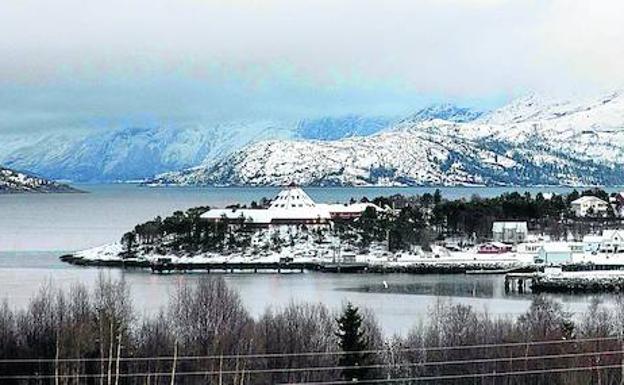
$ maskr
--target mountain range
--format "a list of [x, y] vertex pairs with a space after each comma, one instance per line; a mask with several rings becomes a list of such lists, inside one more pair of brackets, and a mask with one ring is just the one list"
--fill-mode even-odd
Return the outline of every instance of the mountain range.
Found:
[[403, 118], [395, 117], [350, 115], [334, 117], [321, 117], [290, 122], [260, 121], [241, 121], [216, 124], [122, 128], [83, 135], [52, 134], [35, 137], [5, 137], [0, 148], [0, 163], [12, 169], [25, 170], [48, 178], [80, 182], [145, 181], [150, 184], [249, 185], [280, 185], [293, 182], [305, 185], [519, 185], [560, 184], [568, 185], [624, 184], [624, 176], [621, 170], [624, 163], [624, 93], [615, 92], [592, 98], [563, 100], [531, 94], [488, 113], [449, 104], [432, 105]]
[[[487, 114], [473, 113], [457, 108], [449, 110], [459, 113], [434, 116], [423, 113], [406, 118], [375, 134], [327, 141], [313, 140], [270, 140], [251, 144], [213, 164], [163, 176], [151, 182], [157, 184], [258, 185], [281, 185], [294, 182], [303, 185], [541, 185], [609, 185], [624, 184], [624, 95], [618, 91], [600, 97], [571, 101], [550, 99], [531, 94]], [[448, 110], [438, 107], [431, 111]]]

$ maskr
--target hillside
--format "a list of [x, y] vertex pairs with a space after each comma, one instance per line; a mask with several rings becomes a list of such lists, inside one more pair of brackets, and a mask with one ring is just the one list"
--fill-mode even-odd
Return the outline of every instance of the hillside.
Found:
[[[13, 169], [28, 170], [51, 179], [71, 180], [78, 182], [102, 182], [143, 180], [160, 174], [200, 167], [205, 168], [247, 145], [266, 140], [286, 139], [335, 140], [349, 137], [371, 135], [386, 129], [397, 119], [379, 116], [344, 115], [312, 118], [289, 122], [262, 120], [249, 120], [233, 121], [211, 124], [186, 124], [170, 126], [127, 127], [93, 132], [20, 135], [1, 135], [0, 163]], [[428, 107], [414, 114], [420, 121], [442, 117], [451, 119], [455, 115], [463, 121], [471, 114], [470, 110], [446, 105]]]
[[154, 181], [158, 183], [236, 185], [280, 185], [294, 182], [304, 185], [532, 185], [550, 184], [565, 185], [624, 184], [624, 176], [620, 169], [624, 164], [624, 97], [618, 92], [597, 98], [578, 101], [559, 101], [531, 96], [517, 100], [491, 113], [467, 119], [404, 119], [391, 128], [371, 136], [328, 141], [300, 140], [272, 140], [253, 144], [208, 167], [201, 167]]
[[57, 193], [78, 192], [80, 191], [67, 185], [58, 183], [52, 181], [27, 174], [2, 167], [0, 167], [0, 194], [7, 193]]
[[81, 182], [122, 181], [141, 180], [163, 172], [182, 169], [207, 163], [227, 155], [235, 149], [260, 140], [292, 137], [291, 130], [277, 123], [266, 121], [255, 122], [235, 122], [227, 124], [202, 126], [196, 125], [177, 127], [132, 127], [100, 132], [95, 134], [69, 135], [55, 134], [43, 135], [35, 139], [19, 137], [12, 140], [6, 137], [5, 145], [0, 148], [0, 163], [12, 168], [28, 170], [51, 179], [60, 179]]

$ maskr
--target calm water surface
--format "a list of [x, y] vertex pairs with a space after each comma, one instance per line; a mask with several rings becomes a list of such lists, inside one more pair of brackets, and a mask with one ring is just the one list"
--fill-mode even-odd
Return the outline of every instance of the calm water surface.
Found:
[[[18, 194], [0, 195], [0, 251], [59, 250], [73, 250], [96, 246], [119, 239], [123, 233], [134, 227], [138, 223], [159, 215], [164, 216], [174, 211], [202, 205], [220, 207], [235, 203], [248, 203], [263, 197], [272, 198], [278, 192], [279, 188], [197, 188], [189, 187], [151, 188], [118, 184], [114, 185], [81, 185], [77, 187], [90, 192], [86, 194]], [[436, 188], [305, 188], [311, 197], [320, 202], [346, 202], [352, 197], [358, 199], [365, 196], [370, 198], [383, 195], [402, 194], [410, 195], [433, 192]], [[463, 187], [459, 188], [441, 188], [443, 196], [448, 198], [469, 197], [473, 195], [494, 196], [507, 191], [552, 192], [565, 192], [571, 189], [554, 187], [532, 188], [502, 188]]]
[[[57, 257], [62, 253], [114, 241], [139, 222], [180, 209], [201, 205], [220, 206], [275, 196], [278, 188], [142, 188], [132, 185], [80, 186], [90, 194], [0, 195], [0, 299], [6, 299], [11, 306], [20, 307], [28, 303], [29, 298], [43, 285], [50, 282], [57, 287], [69, 289], [75, 283], [93, 284], [100, 274], [108, 274], [114, 278], [124, 277], [131, 287], [134, 305], [142, 313], [152, 313], [167, 304], [169, 294], [181, 283], [192, 284], [212, 276], [204, 274], [170, 275], [160, 276], [144, 271], [78, 267], [61, 263]], [[304, 274], [223, 274], [229, 285], [239, 291], [246, 306], [252, 315], [258, 316], [268, 307], [280, 307], [292, 302], [320, 302], [336, 310], [347, 300], [373, 311], [387, 333], [405, 333], [418, 321], [426, 321], [428, 309], [439, 300], [449, 300], [502, 316], [516, 316], [528, 308], [532, 296], [509, 295], [504, 294], [502, 276], [424, 275], [343, 275], [308, 273]], [[414, 194], [432, 192], [434, 188], [307, 188], [307, 192], [318, 202], [346, 201], [350, 198], [372, 197], [397, 193]], [[494, 196], [513, 188], [445, 188], [441, 191], [445, 197]], [[586, 308], [589, 297], [556, 296], [569, 310], [578, 314]], [[531, 188], [530, 192], [566, 192], [567, 188]]]
[[[388, 335], [396, 333], [404, 334], [419, 321], [426, 322], [428, 310], [439, 300], [470, 305], [479, 310], [485, 310], [496, 315], [514, 317], [527, 310], [530, 304], [531, 295], [506, 295], [503, 291], [503, 276], [426, 275], [388, 274], [384, 275], [362, 274], [341, 275], [317, 273], [296, 274], [220, 274], [232, 288], [238, 290], [247, 309], [253, 316], [258, 317], [269, 307], [278, 308], [293, 302], [323, 303], [333, 309], [339, 309], [347, 300], [373, 311]], [[109, 275], [113, 278], [123, 278], [130, 284], [133, 302], [140, 313], [147, 314], [155, 312], [167, 304], [170, 293], [180, 284], [187, 283], [192, 285], [203, 279], [211, 279], [215, 274], [203, 274], [155, 275], [143, 270], [125, 270], [101, 268], [78, 267], [61, 263], [54, 252], [0, 252], [0, 300], [7, 300], [11, 306], [21, 307], [27, 304], [30, 297], [44, 285], [49, 284], [66, 289], [77, 283], [92, 286], [100, 274]], [[589, 297], [556, 296], [572, 313], [582, 313], [586, 308]], [[384, 287], [384, 280], [389, 288]]]

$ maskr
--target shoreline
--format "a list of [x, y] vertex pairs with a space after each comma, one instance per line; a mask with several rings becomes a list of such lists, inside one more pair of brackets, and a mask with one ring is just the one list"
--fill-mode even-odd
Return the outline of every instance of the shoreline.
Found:
[[479, 259], [425, 258], [415, 258], [398, 261], [379, 260], [358, 258], [348, 262], [322, 258], [301, 257], [297, 258], [289, 257], [289, 253], [273, 254], [261, 257], [250, 258], [239, 256], [212, 255], [208, 256], [199, 254], [194, 256], [152, 255], [124, 258], [114, 254], [115, 244], [80, 252], [62, 255], [58, 258], [63, 262], [79, 266], [150, 269], [152, 273], [181, 273], [190, 271], [207, 273], [221, 271], [232, 273], [248, 271], [256, 272], [260, 271], [279, 273], [286, 271], [295, 271], [299, 272], [310, 271], [326, 273], [368, 273], [377, 274], [396, 273], [419, 274], [504, 274], [510, 272], [530, 272], [537, 271], [538, 265], [510, 257], [496, 259], [484, 258]]

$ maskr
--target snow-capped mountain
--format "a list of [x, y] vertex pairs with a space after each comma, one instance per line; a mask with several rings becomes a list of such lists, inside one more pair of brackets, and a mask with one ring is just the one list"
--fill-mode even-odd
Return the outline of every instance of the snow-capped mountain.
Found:
[[328, 140], [357, 135], [366, 135], [381, 130], [389, 125], [390, 119], [381, 117], [346, 116], [335, 118], [321, 118], [296, 122], [246, 121], [232, 122], [210, 125], [201, 125], [150, 127], [133, 127], [99, 132], [95, 134], [54, 134], [35, 136], [13, 135], [0, 138], [3, 144], [0, 148], [0, 163], [15, 169], [26, 169], [52, 179], [72, 180], [78, 182], [97, 182], [143, 180], [164, 173], [200, 166], [206, 166], [249, 144], [264, 140], [298, 138]]
[[292, 137], [292, 124], [285, 127], [278, 123], [266, 121], [253, 121], [204, 126], [197, 125], [181, 127], [127, 128], [104, 132], [89, 136], [45, 135], [35, 139], [16, 138], [12, 141], [7, 139], [0, 150], [0, 162], [11, 168], [29, 170], [52, 179], [62, 179], [82, 182], [95, 181], [117, 181], [140, 180], [168, 171], [177, 170], [204, 164], [227, 155], [233, 150], [260, 140]]
[[554, 184], [578, 185], [597, 184], [624, 184], [624, 97], [618, 92], [603, 97], [575, 102], [553, 100], [532, 96], [520, 99], [491, 113], [466, 122], [437, 119], [406, 118], [388, 130], [366, 137], [356, 137], [332, 141], [289, 140], [267, 141], [251, 145], [208, 167], [200, 167], [158, 182], [163, 183], [245, 185], [279, 185], [293, 182], [305, 185], [457, 185], [484, 184], [489, 185], [510, 184], [521, 185]]
[[58, 183], [31, 175], [6, 168], [0, 166], [0, 194], [5, 193], [16, 193], [27, 192], [42, 193], [65, 192], [77, 192], [79, 191], [67, 185]]
[[441, 104], [434, 104], [418, 111], [407, 118], [402, 120], [400, 123], [416, 123], [438, 119], [453, 122], [469, 122], [474, 120], [483, 115], [483, 111], [479, 111], [466, 107], [462, 107], [447, 103]]
[[301, 120], [297, 125], [296, 130], [296, 137], [301, 139], [324, 140], [334, 140], [356, 136], [365, 136], [373, 134], [383, 130], [392, 124], [393, 119], [385, 117], [369, 117], [357, 115], [349, 115], [340, 117], [327, 117]]

